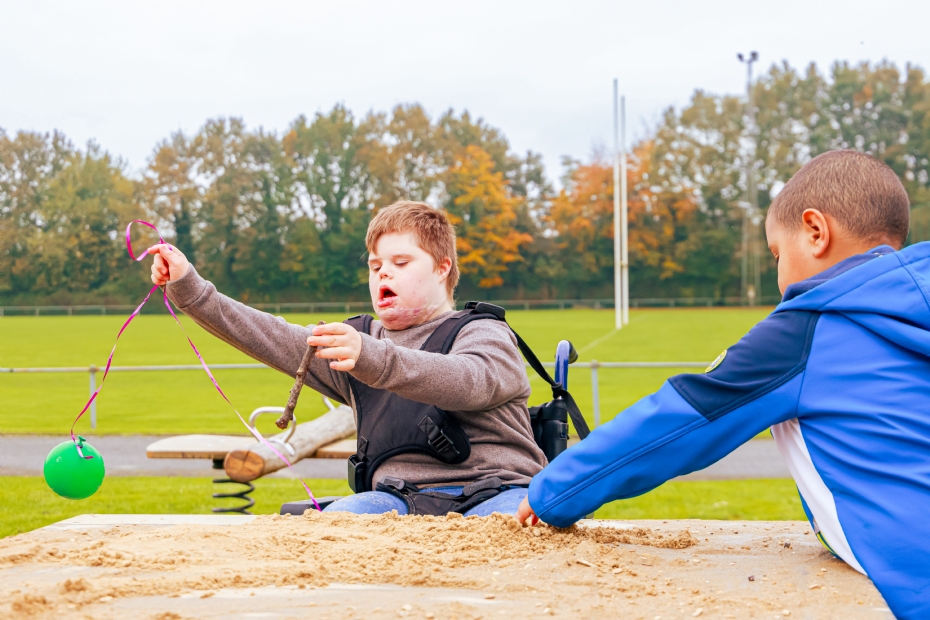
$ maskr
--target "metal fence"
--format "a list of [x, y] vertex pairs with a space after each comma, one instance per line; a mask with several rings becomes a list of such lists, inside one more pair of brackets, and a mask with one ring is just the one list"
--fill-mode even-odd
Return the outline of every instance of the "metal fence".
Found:
[[[59, 306], [0, 306], [0, 316], [106, 315], [111, 314], [127, 314], [135, 309], [136, 305], [63, 305]], [[328, 312], [333, 313], [346, 313], [371, 311], [371, 301], [343, 301], [339, 302], [305, 302], [248, 304], [253, 308], [278, 314], [303, 312], [308, 313]], [[512, 310], [589, 308], [594, 309], [614, 309], [614, 299], [564, 299], [560, 300], [488, 300], [493, 304]], [[696, 297], [692, 298], [646, 298], [630, 299], [631, 308], [674, 307], [716, 307], [745, 305], [743, 300], [737, 297], [717, 298]], [[144, 311], [147, 315], [168, 313], [163, 304], [147, 304]], [[760, 297], [760, 305], [775, 305], [781, 300], [780, 296]]]
[[[593, 423], [596, 428], [600, 423], [599, 369], [666, 368], [671, 369], [694, 368], [706, 368], [711, 362], [601, 362], [594, 360], [588, 362], [575, 362], [571, 368], [589, 368], [592, 396]], [[102, 372], [104, 368], [93, 365], [86, 367], [0, 368], [0, 373], [89, 373], [89, 394], [92, 395], [96, 389], [96, 374]], [[195, 365], [120, 366], [111, 366], [110, 372], [202, 371], [203, 367], [199, 364]], [[272, 369], [264, 364], [253, 363], [251, 364], [219, 364], [211, 365], [212, 370], [227, 370]], [[89, 411], [91, 428], [95, 430], [97, 422], [97, 405], [96, 400], [91, 405]], [[555, 368], [554, 362], [544, 362], [543, 367]]]

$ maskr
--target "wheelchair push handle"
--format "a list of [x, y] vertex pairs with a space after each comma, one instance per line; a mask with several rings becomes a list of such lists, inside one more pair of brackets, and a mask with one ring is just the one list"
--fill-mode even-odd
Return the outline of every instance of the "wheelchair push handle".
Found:
[[554, 380], [561, 385], [563, 389], [568, 389], [568, 365], [578, 360], [577, 352], [571, 342], [567, 340], [561, 340], [557, 346], [555, 358], [555, 367]]

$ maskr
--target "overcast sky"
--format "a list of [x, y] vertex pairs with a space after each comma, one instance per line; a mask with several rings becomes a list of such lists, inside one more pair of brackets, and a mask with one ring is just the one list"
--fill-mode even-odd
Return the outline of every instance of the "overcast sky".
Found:
[[61, 129], [80, 146], [90, 139], [127, 160], [131, 172], [143, 168], [156, 143], [177, 129], [194, 133], [208, 117], [239, 116], [249, 125], [281, 132], [298, 114], [312, 115], [342, 102], [358, 115], [407, 102], [421, 102], [433, 117], [450, 108], [466, 109], [504, 131], [516, 151], [534, 150], [544, 154], [550, 178], [559, 176], [561, 155], [586, 158], [595, 144], [609, 144], [612, 138], [612, 79], [616, 76], [627, 99], [628, 132], [634, 138], [656, 123], [664, 107], [685, 105], [696, 87], [715, 93], [741, 93], [745, 87], [745, 71], [735, 53], [759, 50], [761, 70], [785, 59], [797, 68], [814, 61], [825, 71], [834, 60], [890, 60], [902, 67], [907, 61], [930, 68], [930, 43], [927, 32], [930, 2], [781, 0], [777, 2], [692, 1], [688, 2], [476, 1], [280, 2], [169, 2], [52, 2], [0, 0], [0, 126], [7, 131]]

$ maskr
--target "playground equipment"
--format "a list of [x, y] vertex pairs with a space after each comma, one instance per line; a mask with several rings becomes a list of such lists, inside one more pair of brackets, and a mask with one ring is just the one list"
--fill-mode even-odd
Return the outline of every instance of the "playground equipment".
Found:
[[[235, 506], [214, 508], [212, 512], [248, 514], [255, 501], [248, 495], [255, 490], [253, 480], [288, 466], [268, 448], [249, 436], [185, 435], [162, 439], [149, 445], [146, 450], [147, 458], [187, 458], [212, 460], [214, 469], [225, 470], [227, 477], [213, 479], [215, 485], [242, 485], [237, 491], [213, 493], [213, 499], [237, 498], [246, 503]], [[293, 423], [288, 430], [268, 438], [269, 442], [281, 447], [292, 463], [313, 456], [325, 458], [346, 458], [354, 452], [354, 440], [348, 448], [341, 440], [355, 433], [354, 417], [350, 408], [344, 405], [337, 406], [324, 397], [328, 412], [316, 419], [302, 424]], [[250, 413], [249, 422], [253, 429], [258, 418], [265, 413], [284, 413], [283, 407], [261, 407]]]

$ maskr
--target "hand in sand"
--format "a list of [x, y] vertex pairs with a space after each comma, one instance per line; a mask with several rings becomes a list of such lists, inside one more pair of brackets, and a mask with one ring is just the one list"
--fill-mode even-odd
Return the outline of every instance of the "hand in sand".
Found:
[[151, 278], [153, 283], [159, 286], [164, 286], [169, 281], [176, 281], [185, 275], [190, 268], [190, 264], [187, 258], [175, 247], [165, 244], [158, 244], [149, 248], [147, 252], [155, 255], [151, 271], [152, 273]]
[[312, 330], [312, 334], [307, 340], [308, 345], [319, 347], [316, 354], [317, 357], [336, 360], [330, 363], [331, 368], [341, 371], [348, 371], [354, 368], [361, 352], [362, 340], [358, 331], [349, 325], [342, 323], [330, 323], [316, 326]]
[[515, 517], [521, 525], [526, 523], [527, 519], [531, 517], [530, 525], [535, 526], [539, 521], [539, 520], [529, 503], [528, 498], [524, 498], [521, 503], [515, 515]]

